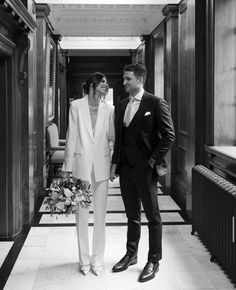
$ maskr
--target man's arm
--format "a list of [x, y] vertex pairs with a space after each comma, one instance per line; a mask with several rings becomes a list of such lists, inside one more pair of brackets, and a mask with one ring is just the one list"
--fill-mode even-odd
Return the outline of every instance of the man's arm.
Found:
[[152, 153], [149, 158], [151, 165], [155, 160], [156, 164], [160, 164], [163, 159], [167, 153], [173, 143], [175, 139], [175, 133], [173, 123], [168, 106], [165, 100], [160, 98], [158, 98], [158, 102], [156, 106], [156, 113], [157, 123], [158, 125], [157, 130], [161, 135], [161, 139], [157, 147]]

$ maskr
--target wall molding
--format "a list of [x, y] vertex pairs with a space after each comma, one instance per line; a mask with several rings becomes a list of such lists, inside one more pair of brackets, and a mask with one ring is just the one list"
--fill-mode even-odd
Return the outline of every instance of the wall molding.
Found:
[[13, 55], [14, 50], [16, 46], [13, 42], [4, 36], [5, 35], [0, 34], [0, 53], [1, 53], [5, 55], [9, 56]]
[[25, 7], [20, 0], [1, 0], [0, 2], [0, 6], [6, 7], [5, 8], [6, 12], [9, 13], [9, 14], [12, 18], [21, 28], [23, 30], [28, 33], [29, 32], [33, 32], [36, 27], [37, 27], [36, 23], [28, 11]]

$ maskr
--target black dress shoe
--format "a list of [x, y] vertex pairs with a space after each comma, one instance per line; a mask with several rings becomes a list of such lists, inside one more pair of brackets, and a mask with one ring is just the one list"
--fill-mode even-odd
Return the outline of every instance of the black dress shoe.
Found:
[[136, 254], [135, 256], [130, 256], [126, 254], [120, 261], [113, 266], [112, 271], [115, 272], [120, 272], [126, 270], [130, 265], [134, 265], [137, 264], [137, 258]]
[[149, 262], [148, 261], [140, 275], [138, 280], [140, 281], [138, 282], [145, 282], [154, 278], [159, 269], [159, 262], [155, 263]]

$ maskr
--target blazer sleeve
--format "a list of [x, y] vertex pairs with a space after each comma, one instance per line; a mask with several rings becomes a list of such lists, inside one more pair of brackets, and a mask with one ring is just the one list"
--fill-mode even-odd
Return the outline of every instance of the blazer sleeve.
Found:
[[115, 134], [114, 117], [114, 106], [111, 106], [109, 109], [109, 123], [108, 138], [110, 154], [111, 158], [112, 158], [113, 153], [114, 149], [115, 138]]
[[77, 111], [73, 102], [71, 102], [69, 113], [69, 121], [66, 138], [65, 154], [64, 158], [64, 162], [62, 167], [62, 171], [72, 172], [73, 162], [75, 149], [76, 143], [77, 134], [78, 128], [78, 124]]
[[110, 109], [109, 120], [109, 134], [108, 138], [110, 142], [111, 141], [114, 145], [115, 141], [115, 132], [114, 117], [115, 119], [114, 114], [114, 107], [113, 105]]
[[111, 162], [112, 164], [116, 164], [118, 163], [119, 155], [119, 150], [120, 134], [119, 121], [120, 117], [121, 105], [120, 103], [116, 108], [115, 106], [114, 113], [115, 135], [114, 149], [112, 157], [112, 161]]
[[156, 133], [160, 134], [161, 138], [157, 145], [157, 146], [150, 156], [150, 158], [155, 160], [157, 164], [161, 164], [162, 161], [165, 156], [173, 143], [175, 139], [175, 133], [173, 124], [172, 120], [167, 103], [164, 99], [158, 98], [158, 102], [156, 106], [157, 129], [159, 131]]

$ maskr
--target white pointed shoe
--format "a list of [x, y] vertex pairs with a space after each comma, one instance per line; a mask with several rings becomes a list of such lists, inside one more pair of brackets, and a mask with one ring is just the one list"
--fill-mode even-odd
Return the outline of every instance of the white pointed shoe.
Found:
[[92, 266], [91, 269], [93, 273], [97, 276], [99, 276], [100, 272], [101, 274], [102, 268], [101, 266]]
[[80, 272], [84, 275], [86, 276], [90, 270], [90, 265], [81, 265], [80, 268]]

